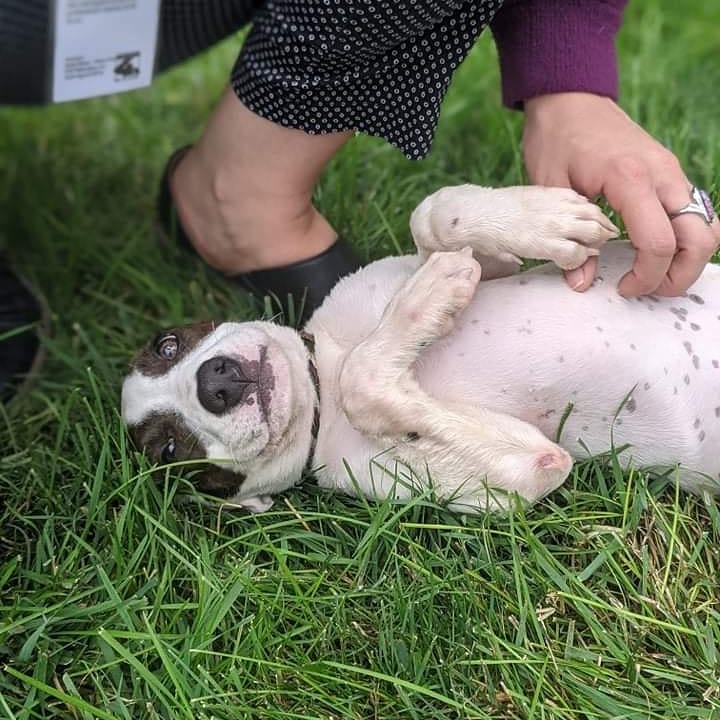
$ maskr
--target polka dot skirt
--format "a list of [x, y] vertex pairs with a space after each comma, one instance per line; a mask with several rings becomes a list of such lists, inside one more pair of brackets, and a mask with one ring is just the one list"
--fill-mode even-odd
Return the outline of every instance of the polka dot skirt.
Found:
[[356, 130], [385, 138], [410, 158], [421, 158], [429, 152], [437, 124], [440, 106], [455, 70], [499, 8], [503, 0], [477, 0], [462, 2], [417, 0], [268, 0], [256, 13], [253, 26], [232, 73], [232, 85], [240, 100], [256, 113], [276, 123], [314, 133]]

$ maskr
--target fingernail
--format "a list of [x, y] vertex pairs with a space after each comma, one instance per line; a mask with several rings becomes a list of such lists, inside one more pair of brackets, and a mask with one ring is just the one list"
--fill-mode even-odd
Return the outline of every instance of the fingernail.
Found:
[[584, 274], [581, 268], [577, 268], [567, 272], [566, 276], [566, 280], [568, 284], [572, 290], [577, 290], [581, 288], [585, 282]]

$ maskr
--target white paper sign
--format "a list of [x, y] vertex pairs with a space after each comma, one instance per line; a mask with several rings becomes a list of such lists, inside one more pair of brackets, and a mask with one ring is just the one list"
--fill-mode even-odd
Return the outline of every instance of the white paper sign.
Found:
[[52, 101], [59, 102], [122, 92], [149, 85], [153, 75], [158, 32], [160, 0], [55, 0]]

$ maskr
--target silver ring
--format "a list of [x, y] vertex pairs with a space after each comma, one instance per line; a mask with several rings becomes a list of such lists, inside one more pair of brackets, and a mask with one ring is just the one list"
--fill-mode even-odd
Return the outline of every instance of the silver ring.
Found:
[[683, 214], [697, 214], [704, 218], [705, 221], [709, 226], [717, 216], [710, 198], [707, 192], [703, 190], [693, 186], [690, 192], [691, 202], [678, 210], [667, 214], [671, 220]]

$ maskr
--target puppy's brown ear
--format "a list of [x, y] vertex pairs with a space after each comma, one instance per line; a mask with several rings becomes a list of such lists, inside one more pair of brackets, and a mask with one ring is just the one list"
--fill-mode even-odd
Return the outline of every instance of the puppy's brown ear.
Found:
[[244, 474], [238, 473], [208, 464], [202, 470], [192, 473], [190, 479], [193, 484], [200, 492], [217, 497], [222, 499], [229, 498], [237, 494], [246, 478]]

